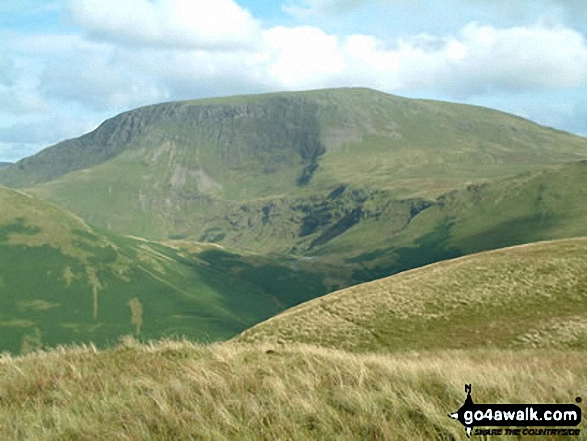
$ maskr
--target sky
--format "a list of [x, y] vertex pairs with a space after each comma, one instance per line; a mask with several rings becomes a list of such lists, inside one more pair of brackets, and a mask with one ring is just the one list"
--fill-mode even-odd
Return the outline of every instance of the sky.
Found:
[[545, 125], [587, 136], [587, 4], [580, 0], [138, 0], [0, 0], [0, 161], [17, 161], [57, 142], [87, 133], [108, 118], [129, 109], [160, 102], [239, 94], [354, 86], [367, 87], [402, 96], [450, 101], [491, 107], [524, 117]]

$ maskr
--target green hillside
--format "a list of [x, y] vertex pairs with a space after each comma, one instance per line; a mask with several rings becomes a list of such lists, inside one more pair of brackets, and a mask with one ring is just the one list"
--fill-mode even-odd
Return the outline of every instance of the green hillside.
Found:
[[[282, 310], [333, 291], [469, 253], [543, 240], [587, 235], [587, 140], [490, 109], [440, 102], [406, 99], [366, 89], [335, 89], [329, 90], [234, 97], [161, 104], [129, 111], [107, 121], [93, 132], [74, 140], [66, 141], [0, 170], [0, 181], [75, 213], [81, 220], [18, 192], [1, 191], [11, 207], [13, 197], [45, 208], [5, 210], [3, 249], [0, 290], [12, 305], [2, 317], [9, 329], [10, 350], [17, 351], [25, 340], [52, 344], [91, 340], [103, 345], [125, 334], [140, 331], [141, 339], [177, 334], [200, 339], [226, 339]], [[66, 220], [53, 222], [22, 212], [42, 212], [48, 207]], [[33, 306], [22, 306], [15, 298], [22, 290]], [[29, 316], [37, 313], [53, 331], [46, 330]], [[144, 311], [140, 326], [136, 324], [132, 309]], [[72, 303], [55, 296], [74, 291]]]
[[[44, 346], [91, 341], [100, 346], [116, 343], [120, 336], [130, 334], [142, 339], [184, 335], [192, 339], [204, 341], [226, 339], [290, 306], [326, 293], [330, 289], [323, 283], [322, 276], [301, 267], [294, 271], [288, 262], [253, 256], [246, 258], [211, 245], [184, 244], [174, 241], [164, 244], [97, 231], [78, 218], [54, 206], [20, 192], [0, 187], [0, 349], [16, 353]], [[197, 257], [205, 251], [214, 264]]]
[[587, 349], [587, 237], [517, 246], [445, 261], [339, 291], [296, 307], [246, 331], [236, 338], [237, 342], [307, 343], [356, 351], [384, 351], [490, 347], [499, 348], [529, 348], [542, 347]]
[[396, 210], [365, 210], [360, 221], [341, 234], [307, 252], [316, 258], [337, 261], [341, 265], [348, 265], [353, 275], [353, 283], [372, 280], [431, 263], [476, 252], [538, 241], [583, 236], [587, 235], [587, 161], [576, 162], [548, 167], [512, 177], [499, 179], [449, 192], [432, 201], [403, 212]]
[[[542, 168], [512, 177], [498, 179], [482, 184], [473, 184], [461, 189], [449, 192], [432, 201], [416, 198], [395, 200], [385, 191], [363, 191], [341, 187], [327, 194], [316, 194], [310, 198], [276, 199], [251, 202], [245, 211], [237, 205], [227, 207], [225, 218], [216, 220], [208, 235], [203, 235], [202, 240], [219, 239], [235, 247], [266, 252], [277, 249], [284, 253], [299, 256], [289, 258], [292, 267], [301, 264], [320, 266], [332, 274], [327, 278], [338, 278], [329, 287], [342, 287], [373, 280], [432, 263], [477, 252], [538, 241], [587, 236], [587, 160]], [[331, 270], [337, 267], [341, 270], [338, 275]], [[222, 265], [230, 263], [220, 258]]]
[[[0, 171], [0, 183], [14, 187], [33, 188], [34, 193], [80, 215], [91, 224], [123, 233], [159, 239], [177, 237], [218, 242], [241, 248], [280, 251], [309, 247], [327, 229], [342, 219], [342, 227], [360, 215], [360, 210], [384, 211], [389, 200], [433, 199], [447, 191], [484, 180], [514, 175], [548, 165], [587, 158], [587, 140], [494, 110], [444, 102], [407, 99], [367, 89], [332, 89], [326, 90], [233, 97], [161, 104], [130, 111], [108, 120], [90, 134], [58, 144]], [[369, 203], [364, 209], [361, 204], [330, 214], [322, 205], [330, 195], [342, 188]], [[308, 212], [310, 224], [327, 225], [312, 237], [308, 232]], [[249, 222], [254, 222], [255, 238], [251, 237]]]

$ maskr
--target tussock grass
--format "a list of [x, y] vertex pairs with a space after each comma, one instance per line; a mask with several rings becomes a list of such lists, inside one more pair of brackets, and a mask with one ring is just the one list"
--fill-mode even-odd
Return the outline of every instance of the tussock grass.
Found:
[[389, 354], [355, 354], [307, 345], [275, 346], [228, 343], [204, 346], [182, 341], [164, 341], [141, 346], [130, 339], [113, 350], [97, 351], [93, 346], [62, 348], [15, 358], [7, 356], [0, 359], [0, 439], [84, 440], [89, 439], [132, 440], [192, 439], [215, 440], [337, 439], [346, 440], [458, 440], [465, 439], [464, 429], [446, 415], [460, 407], [465, 397], [463, 385], [472, 382], [475, 400], [479, 402], [573, 402], [587, 384], [587, 352], [530, 350], [519, 351], [493, 350], [412, 352]]
[[302, 304], [245, 331], [235, 340], [246, 342], [264, 341], [283, 342], [301, 342], [356, 351], [490, 347], [513, 348], [553, 347], [587, 349], [587, 264], [587, 237], [517, 246], [444, 261], [375, 281], [354, 286]]

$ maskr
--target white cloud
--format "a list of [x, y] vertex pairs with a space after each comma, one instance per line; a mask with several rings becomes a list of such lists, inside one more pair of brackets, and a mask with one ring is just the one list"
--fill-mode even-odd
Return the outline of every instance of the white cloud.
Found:
[[[392, 93], [473, 102], [473, 97], [486, 97], [496, 93], [511, 95], [547, 90], [562, 91], [587, 85], [587, 46], [581, 34], [572, 28], [539, 23], [531, 26], [499, 27], [471, 23], [451, 33], [422, 34], [387, 40], [371, 35], [329, 33], [316, 26], [276, 27], [263, 30], [251, 15], [231, 0], [210, 1], [166, 0], [72, 0], [71, 6], [74, 15], [88, 34], [32, 35], [0, 32], [3, 45], [0, 60], [0, 110], [5, 130], [11, 123], [11, 145], [26, 146], [46, 145], [75, 133], [53, 119], [55, 113], [62, 120], [112, 115], [119, 111], [156, 102], [209, 96], [348, 86], [366, 86]], [[27, 132], [26, 118], [33, 118], [46, 129]], [[342, 3], [315, 0], [314, 5], [335, 6]], [[343, 5], [350, 7], [361, 2], [349, 1]]]
[[[443, 0], [443, 6], [449, 10], [454, 10], [454, 15], [461, 14], [466, 10], [473, 11], [481, 7], [490, 12], [495, 16], [515, 16], [519, 18], [528, 15], [532, 16], [538, 11], [545, 16], [560, 18], [565, 18], [572, 22], [577, 18], [584, 18], [587, 12], [584, 0]], [[327, 17], [347, 13], [368, 6], [380, 6], [389, 10], [398, 6], [407, 8], [413, 12], [419, 14], [420, 20], [424, 23], [431, 18], [427, 9], [437, 12], [438, 10], [427, 5], [425, 0], [284, 0], [282, 7], [283, 11], [298, 19], [305, 19], [311, 17]]]
[[47, 104], [39, 95], [35, 90], [21, 90], [17, 87], [12, 87], [8, 88], [0, 87], [0, 114], [5, 115], [23, 115], [39, 113], [47, 109]]
[[428, 91], [444, 94], [447, 98], [462, 99], [495, 91], [520, 92], [528, 90], [559, 89], [579, 86], [587, 83], [587, 47], [581, 34], [574, 30], [560, 26], [553, 27], [540, 24], [528, 27], [515, 27], [503, 29], [471, 23], [454, 35], [441, 37], [424, 34], [398, 39], [389, 44], [371, 35], [352, 35], [340, 37], [327, 34], [316, 27], [277, 27], [264, 32], [265, 50], [259, 57], [259, 63], [252, 70], [265, 71], [272, 84], [288, 89], [365, 85], [400, 94], [415, 91]]
[[[44, 111], [46, 108], [46, 104], [36, 89], [36, 84], [34, 62], [11, 55], [9, 51], [5, 49], [6, 53], [0, 53], [0, 114], [5, 122], [7, 116], [14, 115], [23, 115], [32, 114]], [[0, 34], [0, 38], [4, 37]]]
[[[134, 70], [132, 64], [116, 58], [120, 50], [114, 44], [89, 41], [80, 36], [62, 34], [22, 35], [16, 34], [7, 39], [9, 49], [18, 54], [23, 65], [20, 69], [23, 73], [18, 84], [11, 88], [11, 95], [17, 95], [14, 106], [25, 98], [29, 106], [20, 106], [26, 108], [36, 103], [38, 111], [43, 102], [46, 110], [49, 102], [58, 103], [79, 103], [88, 110], [95, 111], [107, 110], [111, 112], [158, 101], [167, 97], [162, 87], [158, 86], [159, 78], [146, 76], [140, 71]], [[2, 90], [0, 86], [0, 100], [2, 100]], [[8, 99], [8, 91], [3, 94]]]
[[155, 46], [175, 48], [218, 49], [231, 50], [252, 47], [259, 32], [259, 25], [250, 13], [231, 0], [70, 0], [70, 9], [74, 20], [84, 28], [91, 35], [107, 40], [143, 46]]
[[56, 143], [66, 138], [80, 135], [92, 129], [94, 124], [83, 119], [79, 119], [63, 118], [59, 116], [48, 117], [18, 122], [0, 129], [0, 143], [15, 145], [32, 145], [44, 143], [46, 147], [50, 143]]
[[496, 29], [490, 26], [483, 26], [476, 24], [471, 24], [464, 27], [454, 41], [458, 42], [460, 57], [443, 67], [443, 72], [461, 83], [456, 95], [481, 93], [485, 90], [492, 89], [519, 92], [526, 90], [550, 88], [557, 89], [573, 87], [585, 84], [587, 77], [587, 47], [581, 34], [574, 30], [560, 26], [550, 27], [539, 25], [528, 27], [514, 27], [506, 29]]
[[267, 58], [265, 52], [227, 52], [199, 51], [195, 50], [167, 51], [154, 49], [146, 51], [136, 51], [126, 50], [121, 52], [118, 58], [119, 62], [132, 66], [133, 70], [155, 80], [167, 93], [167, 99], [190, 99], [203, 97], [265, 92], [277, 87], [268, 76], [262, 61]]
[[321, 16], [346, 12], [356, 9], [368, 4], [377, 3], [384, 3], [390, 0], [289, 0], [282, 5], [282, 10], [287, 13], [293, 16], [301, 19], [311, 16]]
[[[293, 89], [363, 85], [401, 94], [433, 92], [451, 99], [463, 99], [496, 91], [518, 92], [548, 88], [561, 89], [585, 84], [587, 77], [587, 47], [581, 33], [569, 28], [539, 24], [526, 27], [499, 28], [472, 23], [451, 36], [417, 35], [387, 42], [370, 35], [331, 35], [316, 27], [276, 27], [263, 31], [255, 42], [256, 51], [176, 49], [160, 47], [129, 47], [112, 43], [94, 42], [75, 35], [52, 35], [18, 38], [9, 47], [31, 57], [47, 57], [37, 79], [38, 89], [30, 85], [22, 89], [21, 102], [35, 103], [35, 89], [46, 99], [78, 102], [94, 110], [120, 109], [166, 100], [237, 93], [260, 92], [264, 90]], [[0, 99], [16, 92], [13, 87], [9, 90], [0, 88]]]
[[[386, 42], [371, 35], [331, 35], [316, 27], [307, 26], [291, 27], [279, 26], [263, 30], [249, 12], [230, 0], [71, 0], [72, 15], [91, 33], [111, 40], [109, 52], [85, 57], [80, 70], [56, 66], [55, 72], [44, 75], [44, 92], [80, 100], [89, 92], [80, 89], [68, 92], [68, 84], [88, 84], [87, 89], [100, 91], [100, 97], [88, 97], [95, 109], [125, 103], [130, 105], [149, 100], [187, 98], [190, 90], [194, 90], [193, 97], [205, 94], [204, 84], [220, 93], [238, 91], [237, 83], [244, 84], [243, 90], [288, 89], [365, 85], [397, 93], [433, 90], [454, 99], [460, 99], [497, 90], [514, 92], [548, 87], [561, 88], [582, 84], [587, 76], [587, 49], [580, 33], [570, 28], [541, 24], [523, 27], [498, 28], [471, 23], [452, 35], [439, 36], [422, 34]], [[353, 8], [369, 3], [393, 4], [404, 0], [302, 0], [288, 2], [284, 6], [324, 12]], [[130, 42], [141, 46], [129, 49], [124, 45]], [[80, 51], [89, 42], [77, 43]]]
[[57, 62], [49, 62], [45, 73], [41, 76], [39, 89], [44, 96], [49, 99], [75, 102], [80, 103], [94, 111], [119, 111], [164, 100], [168, 97], [163, 86], [157, 78], [146, 77], [139, 72], [134, 71], [131, 66], [109, 61], [108, 59], [86, 57], [80, 62], [73, 64], [64, 64]]
[[414, 90], [441, 92], [448, 97], [460, 99], [473, 95], [494, 91], [518, 92], [548, 88], [560, 89], [578, 86], [587, 83], [587, 47], [581, 34], [574, 30], [562, 27], [548, 27], [541, 25], [500, 29], [473, 23], [466, 26], [452, 37], [436, 37], [425, 34], [397, 40], [391, 48], [382, 41], [372, 36], [353, 35], [338, 39], [311, 28], [280, 29], [272, 49], [281, 49], [269, 67], [271, 74], [289, 88], [310, 86], [363, 84], [398, 93], [407, 93]]
[[264, 37], [268, 50], [265, 62], [269, 77], [286, 88], [295, 87], [314, 87], [327, 86], [330, 79], [343, 73], [346, 67], [344, 56], [336, 36], [328, 35], [319, 29], [312, 27], [300, 27], [296, 28], [276, 27], [265, 32]]

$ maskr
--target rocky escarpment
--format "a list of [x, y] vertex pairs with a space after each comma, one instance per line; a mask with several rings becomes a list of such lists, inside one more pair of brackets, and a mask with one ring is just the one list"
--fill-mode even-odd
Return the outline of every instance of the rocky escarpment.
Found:
[[212, 145], [216, 156], [225, 167], [238, 169], [246, 166], [264, 173], [273, 173], [282, 165], [300, 167], [297, 185], [308, 185], [318, 167], [318, 157], [326, 151], [320, 139], [320, 129], [318, 119], [318, 104], [302, 97], [290, 96], [269, 96], [248, 102], [186, 102], [162, 104], [129, 111], [107, 120], [93, 131], [81, 137], [63, 142], [42, 151], [36, 155], [22, 160], [9, 167], [0, 178], [1, 183], [14, 187], [28, 187], [57, 178], [71, 172], [101, 164], [130, 149], [148, 149], [171, 140], [191, 148], [203, 143]]
[[254, 248], [270, 243], [272, 249], [279, 248], [281, 242], [285, 248], [289, 245], [288, 251], [303, 252], [319, 247], [340, 236], [355, 226], [363, 222], [379, 221], [386, 224], [389, 235], [399, 232], [408, 226], [412, 219], [422, 211], [432, 206], [435, 203], [419, 198], [396, 200], [385, 190], [352, 189], [341, 186], [328, 193], [304, 198], [281, 198], [237, 204], [233, 203], [229, 204], [223, 216], [215, 220], [197, 239], [201, 241], [219, 242], [224, 244]]

